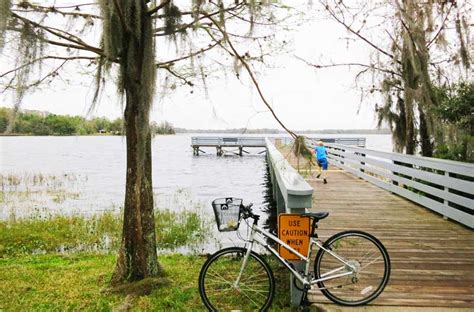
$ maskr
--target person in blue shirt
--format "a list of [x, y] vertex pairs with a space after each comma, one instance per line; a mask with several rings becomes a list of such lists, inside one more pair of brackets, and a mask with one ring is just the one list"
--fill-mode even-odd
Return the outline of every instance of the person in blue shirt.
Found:
[[327, 175], [328, 163], [327, 154], [328, 154], [327, 150], [324, 146], [322, 141], [319, 141], [317, 145], [314, 149], [314, 152], [317, 162], [319, 168], [317, 178], [321, 177], [322, 174], [323, 182], [325, 184], [327, 184]]

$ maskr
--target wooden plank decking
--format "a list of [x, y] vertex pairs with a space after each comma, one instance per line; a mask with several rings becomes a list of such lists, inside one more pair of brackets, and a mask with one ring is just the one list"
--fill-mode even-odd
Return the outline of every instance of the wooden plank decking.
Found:
[[[391, 259], [392, 268], [390, 280], [384, 292], [369, 305], [374, 308], [369, 311], [390, 311], [389, 307], [410, 311], [415, 307], [422, 309], [441, 311], [453, 310], [458, 311], [474, 311], [474, 230], [450, 220], [446, 220], [440, 215], [428, 209], [380, 188], [330, 164], [328, 176], [328, 184], [323, 184], [323, 180], [314, 178], [316, 168], [313, 167], [313, 173], [309, 175], [306, 170], [306, 180], [314, 189], [312, 211], [328, 211], [331, 215], [319, 223], [318, 234], [323, 241], [339, 231], [353, 229], [367, 231], [380, 239], [387, 248]], [[308, 168], [305, 160], [295, 158], [288, 146], [279, 146], [280, 151], [296, 169], [298, 161], [303, 171]], [[317, 289], [310, 297], [310, 301], [320, 304], [331, 304]], [[325, 305], [327, 311], [354, 311], [354, 308], [347, 308], [338, 306], [333, 309]]]
[[[333, 166], [328, 175], [328, 184], [323, 184], [321, 179], [305, 178], [314, 189], [313, 211], [330, 211], [330, 216], [320, 222], [319, 233], [323, 240], [340, 231], [350, 229], [357, 229], [369, 232], [379, 238], [387, 248], [391, 257], [392, 269], [390, 281], [384, 292], [370, 305], [413, 306], [474, 308], [474, 231], [452, 221], [445, 220], [439, 215], [429, 210], [362, 180]], [[322, 303], [330, 303], [319, 291], [310, 297], [311, 301]]]

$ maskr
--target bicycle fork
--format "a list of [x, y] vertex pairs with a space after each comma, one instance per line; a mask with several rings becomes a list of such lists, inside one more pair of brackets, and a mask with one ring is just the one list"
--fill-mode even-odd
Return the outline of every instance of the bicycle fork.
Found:
[[239, 274], [233, 286], [237, 289], [240, 289], [240, 286], [239, 286], [241, 278], [246, 266], [252, 250], [253, 246], [253, 239], [252, 241], [249, 245], [246, 251]]

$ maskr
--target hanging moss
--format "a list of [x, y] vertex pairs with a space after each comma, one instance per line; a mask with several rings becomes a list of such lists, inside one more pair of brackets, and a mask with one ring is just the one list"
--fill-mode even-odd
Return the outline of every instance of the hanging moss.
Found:
[[176, 31], [181, 21], [182, 14], [178, 7], [171, 2], [165, 8], [165, 34], [170, 35], [174, 34]]
[[470, 63], [469, 52], [465, 41], [463, 36], [463, 32], [460, 15], [458, 14], [456, 18], [455, 25], [456, 33], [457, 33], [460, 46], [459, 50], [459, 54], [461, 58], [462, 62], [462, 63], [466, 68], [470, 68]]
[[[18, 56], [16, 60], [16, 74], [11, 82], [11, 86], [15, 88], [16, 95], [14, 107], [6, 133], [10, 133], [14, 126], [16, 114], [27, 91], [37, 84], [30, 84], [30, 78], [32, 73], [41, 66], [41, 62], [36, 62], [36, 60], [41, 59], [44, 55], [44, 33], [40, 30], [33, 28], [28, 21], [22, 21], [16, 26], [19, 31], [19, 36], [15, 42], [16, 46], [14, 49], [18, 52]], [[28, 66], [23, 66], [26, 64], [31, 64]]]
[[[141, 109], [148, 114], [155, 89], [156, 70], [155, 61], [155, 51], [151, 17], [146, 12], [147, 8], [141, 0], [125, 1], [121, 2], [121, 8], [122, 12], [118, 12], [113, 1], [103, 0], [99, 0], [101, 10], [103, 18], [103, 47], [109, 64], [113, 61], [118, 61], [120, 65], [118, 91], [123, 95], [128, 84], [137, 82], [132, 79], [138, 79], [140, 86], [140, 103], [143, 103]], [[143, 55], [137, 55], [137, 50], [132, 47], [133, 44], [144, 44]], [[140, 77], [136, 77], [135, 71], [137, 67], [137, 63], [141, 63], [139, 67]], [[101, 70], [101, 64], [99, 64], [99, 70]]]
[[[297, 136], [294, 141], [294, 143], [292, 149], [293, 152], [296, 157], [302, 157], [302, 158], [307, 160], [308, 162], [309, 167], [315, 165], [312, 151], [308, 148], [306, 144], [306, 140], [304, 136]], [[297, 168], [299, 171], [299, 161], [298, 164], [298, 168]]]
[[4, 0], [0, 1], [0, 53], [3, 48], [5, 43], [4, 38], [5, 40], [5, 34], [7, 26], [9, 15], [10, 17], [11, 0]]

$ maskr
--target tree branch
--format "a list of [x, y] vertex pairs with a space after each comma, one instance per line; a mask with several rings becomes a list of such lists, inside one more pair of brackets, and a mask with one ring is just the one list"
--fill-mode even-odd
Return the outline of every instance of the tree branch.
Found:
[[43, 82], [50, 77], [54, 77], [54, 76], [58, 75], [58, 71], [70, 60], [66, 59], [60, 64], [60, 65], [40, 79], [26, 86], [26, 88], [29, 88], [38, 86]]
[[445, 26], [445, 24], [452, 8], [453, 8], [455, 2], [451, 2], [450, 1], [451, 5], [448, 9], [446, 13], [446, 15], [442, 22], [442, 23], [438, 31], [435, 35], [429, 42], [427, 45], [428, 50], [430, 47], [434, 42], [440, 34], [444, 28]]
[[378, 51], [394, 60], [398, 63], [400, 62], [391, 54], [392, 53], [387, 52], [379, 47], [377, 46], [359, 33], [355, 31], [335, 14], [328, 5], [323, 3], [324, 2], [320, 0], [321, 6], [322, 4], [333, 18], [335, 20], [342, 25], [350, 32], [355, 35], [368, 44]]
[[[79, 38], [73, 35], [61, 30], [57, 30], [52, 27], [42, 25], [31, 20], [27, 18], [21, 16], [15, 13], [12, 13], [12, 16], [20, 20], [24, 23], [29, 24], [37, 28], [43, 29], [45, 31], [55, 36], [66, 40], [77, 45], [67, 44], [51, 40], [45, 39], [43, 40], [46, 42], [54, 45], [61, 46], [69, 48], [73, 48], [82, 50], [86, 50], [97, 54], [106, 57], [102, 50], [98, 48], [85, 43]], [[61, 34], [61, 32], [67, 34], [68, 36]]]
[[71, 57], [51, 56], [45, 56], [31, 61], [15, 68], [8, 71], [2, 74], [0, 74], [0, 78], [2, 78], [6, 76], [11, 73], [15, 72], [25, 67], [29, 66], [47, 59], [65, 60], [66, 61], [81, 59], [82, 60], [95, 60], [98, 58], [97, 57], [77, 56]]
[[165, 68], [177, 62], [191, 58], [195, 56], [206, 52], [210, 50], [216, 46], [220, 44], [220, 41], [213, 44], [209, 44], [209, 46], [208, 47], [192, 53], [182, 57], [171, 60], [158, 63], [157, 62], [157, 67], [160, 68]]
[[347, 63], [327, 64], [322, 65], [314, 64], [313, 64], [304, 59], [300, 57], [295, 55], [296, 58], [304, 62], [308, 65], [319, 69], [322, 68], [340, 67], [343, 66], [356, 66], [363, 67], [368, 69], [372, 69], [390, 74], [401, 77], [402, 75], [399, 73], [384, 68], [373, 66], [375, 65], [369, 65], [361, 63]]
[[[173, 32], [174, 33], [182, 32], [188, 28], [192, 27], [194, 25], [200, 21], [210, 16], [212, 17], [221, 13], [220, 11], [214, 11], [216, 12], [209, 13], [205, 13], [198, 18], [186, 24], [184, 24]], [[230, 7], [224, 10], [224, 12], [229, 12], [237, 9], [243, 5], [244, 4], [239, 4], [232, 7]], [[163, 30], [165, 28], [157, 28], [155, 31], [155, 36], [165, 36], [170, 34], [164, 33], [156, 33]]]
[[[73, 8], [77, 10], [81, 7], [86, 6], [95, 6], [99, 4], [97, 3], [86, 3], [82, 4], [71, 5], [57, 6], [53, 6], [56, 8], [60, 9], [64, 9]], [[31, 3], [28, 4], [32, 5]]]
[[166, 70], [174, 76], [178, 78], [183, 81], [184, 81], [184, 84], [191, 86], [191, 87], [195, 85], [184, 77], [178, 74], [172, 70], [170, 66], [163, 66], [165, 67], [160, 67]]
[[88, 13], [76, 12], [67, 12], [59, 10], [58, 10], [54, 7], [50, 7], [34, 6], [30, 4], [30, 5], [34, 8], [30, 10], [28, 9], [15, 9], [11, 11], [13, 11], [23, 13], [40, 13], [38, 12], [45, 13], [52, 13], [59, 14], [65, 16], [72, 16], [76, 17], [89, 18], [102, 19], [102, 17], [98, 15]]
[[[261, 99], [266, 106], [269, 110], [275, 119], [285, 131], [287, 131], [295, 140], [298, 136], [294, 132], [289, 129], [283, 124], [274, 111], [271, 107], [269, 103], [266, 99], [261, 89], [259, 84], [254, 75], [250, 67], [243, 57], [239, 54], [233, 45], [226, 33], [221, 27], [218, 22], [208, 15], [207, 18], [211, 20], [221, 33], [228, 44], [233, 53], [224, 48], [229, 54], [237, 57], [244, 67], [249, 75], [253, 83], [256, 88]], [[220, 45], [222, 48], [223, 46], [221, 43]]]
[[151, 16], [157, 12], [161, 9], [163, 8], [171, 2], [171, 0], [163, 0], [159, 5], [153, 8], [148, 11], [149, 16]]

